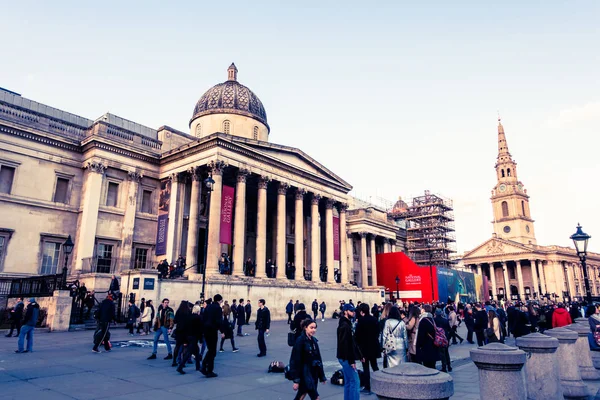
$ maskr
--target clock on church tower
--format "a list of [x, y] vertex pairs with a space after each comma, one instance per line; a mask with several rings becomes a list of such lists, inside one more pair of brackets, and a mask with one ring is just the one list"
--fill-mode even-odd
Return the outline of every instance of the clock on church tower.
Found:
[[512, 158], [508, 150], [504, 129], [499, 118], [498, 133], [498, 154], [495, 166], [497, 177], [497, 183], [492, 193], [491, 199], [493, 208], [494, 218], [493, 224], [495, 233], [497, 237], [525, 244], [536, 244], [536, 242], [533, 225], [534, 221], [531, 217], [529, 206], [529, 198], [523, 185], [518, 179], [517, 172], [517, 164]]

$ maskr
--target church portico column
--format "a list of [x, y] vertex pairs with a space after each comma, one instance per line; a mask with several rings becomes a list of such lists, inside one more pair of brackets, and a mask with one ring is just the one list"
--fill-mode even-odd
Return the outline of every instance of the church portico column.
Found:
[[501, 262], [501, 266], [503, 271], [504, 283], [505, 298], [508, 300], [511, 300], [511, 295], [510, 284], [507, 267], [507, 263], [505, 262]]
[[377, 286], [377, 274], [376, 253], [376, 236], [372, 235], [370, 239], [371, 255], [371, 267], [372, 281], [371, 286]]
[[277, 229], [276, 252], [276, 267], [277, 274], [274, 278], [279, 278], [285, 275], [285, 262], [286, 240], [286, 196], [289, 185], [280, 181], [278, 188], [277, 201]]
[[368, 277], [367, 254], [367, 245], [366, 241], [367, 233], [365, 232], [359, 232], [361, 243], [361, 280], [360, 285], [361, 283], [361, 288], [366, 288], [368, 285]]
[[395, 240], [391, 240], [390, 242], [391, 252], [394, 253], [396, 252], [396, 242]]
[[267, 187], [269, 182], [269, 178], [265, 176], [260, 176], [258, 182], [257, 205], [257, 227], [256, 250], [256, 277], [262, 278], [266, 278], [266, 238], [267, 230], [266, 232], [267, 224]]
[[249, 171], [245, 169], [239, 169], [237, 175], [236, 184], [234, 225], [233, 258], [233, 271], [235, 275], [243, 275], [244, 258], [245, 248], [246, 222], [246, 181]]
[[484, 264], [476, 264], [477, 269], [477, 273], [479, 276], [483, 276], [482, 273], [482, 265]]
[[572, 300], [573, 297], [577, 296], [577, 293], [575, 288], [574, 275], [574, 271], [572, 266], [569, 262], [565, 262], [563, 267], [566, 272], [567, 277], [568, 281], [569, 294]]
[[302, 189], [297, 189], [295, 195], [295, 220], [294, 229], [295, 243], [294, 247], [295, 259], [294, 257], [295, 266], [294, 279], [296, 279], [300, 276], [304, 279], [303, 275], [299, 275], [297, 271], [303, 272], [305, 265], [304, 256], [303, 258], [304, 242], [303, 227], [304, 223], [303, 210], [303, 200], [306, 192]]
[[390, 251], [390, 239], [386, 238], [383, 238], [383, 252], [385, 253], [389, 253]]
[[539, 299], [540, 290], [538, 284], [537, 268], [536, 264], [536, 260], [530, 260], [530, 266], [533, 282], [534, 289], [532, 292], [532, 298], [534, 299], [536, 298], [535, 294], [537, 293]]
[[492, 291], [493, 295], [492, 294], [492, 299], [497, 299], [497, 295], [498, 293], [496, 284], [495, 271], [495, 266], [493, 262], [492, 261], [489, 265], [490, 280], [491, 280]]
[[315, 280], [319, 280], [320, 268], [320, 240], [319, 217], [319, 212], [318, 207], [321, 196], [317, 194], [313, 194], [311, 201], [311, 263], [312, 277], [313, 281]]
[[346, 211], [348, 207], [346, 204], [340, 204], [339, 207], [340, 227], [339, 225], [340, 233], [339, 231], [340, 243], [340, 283], [344, 284], [348, 283], [348, 271], [347, 248], [348, 242], [347, 238], [346, 229]]
[[549, 292], [546, 282], [544, 268], [544, 261], [540, 260], [538, 267], [540, 282], [541, 291], [541, 295], [544, 295]]
[[525, 296], [523, 279], [522, 270], [522, 260], [517, 260], [516, 264], [517, 268], [517, 277], [519, 292], [519, 298], [522, 302], [523, 301], [525, 300]]
[[[198, 249], [199, 213], [199, 209], [202, 181], [197, 167], [192, 167], [189, 171], [192, 179], [190, 207], [189, 222], [188, 237], [186, 253], [186, 265], [190, 267], [198, 263], [197, 256]], [[197, 270], [196, 269], [185, 271], [189, 275]]]
[[330, 283], [333, 282], [334, 258], [334, 244], [333, 221], [333, 209], [334, 201], [331, 199], [327, 199], [325, 207], [326, 239], [326, 282]]
[[214, 182], [212, 190], [210, 194], [210, 202], [208, 228], [208, 236], [207, 257], [205, 271], [207, 276], [218, 274], [218, 263], [221, 248], [220, 241], [221, 208], [222, 190], [222, 177], [225, 166], [225, 162], [217, 160], [209, 163], [208, 166], [211, 170], [211, 177]]

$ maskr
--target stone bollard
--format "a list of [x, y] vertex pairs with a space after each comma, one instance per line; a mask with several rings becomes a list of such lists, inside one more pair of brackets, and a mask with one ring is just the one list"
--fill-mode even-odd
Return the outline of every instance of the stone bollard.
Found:
[[560, 382], [559, 375], [558, 360], [556, 356], [556, 351], [559, 346], [558, 339], [538, 333], [533, 333], [516, 339], [516, 345], [527, 354], [528, 358], [524, 367], [525, 371], [527, 391], [528, 399], [558, 399], [564, 399]]
[[588, 399], [589, 393], [586, 384], [582, 381], [576, 355], [577, 350], [575, 345], [577, 341], [578, 337], [577, 333], [571, 330], [563, 328], [555, 328], [550, 330], [546, 330], [545, 334], [559, 340], [559, 347], [556, 354], [559, 361], [559, 374], [562, 388], [565, 399]]
[[575, 347], [575, 351], [577, 355], [577, 360], [581, 374], [582, 379], [587, 380], [600, 380], [600, 372], [596, 370], [592, 361], [588, 338], [590, 331], [589, 327], [580, 323], [575, 323], [564, 327], [565, 328], [577, 332], [578, 336]]
[[454, 393], [454, 387], [452, 377], [447, 374], [434, 369], [427, 368], [419, 364], [413, 363], [404, 363], [394, 367], [380, 370], [371, 374], [371, 391], [377, 395], [378, 399], [387, 400], [448, 400]]
[[523, 367], [526, 361], [526, 356], [525, 352], [516, 348], [499, 343], [492, 343], [485, 346], [470, 350], [471, 358], [479, 370], [480, 400], [500, 399], [509, 400], [527, 400], [527, 394]]

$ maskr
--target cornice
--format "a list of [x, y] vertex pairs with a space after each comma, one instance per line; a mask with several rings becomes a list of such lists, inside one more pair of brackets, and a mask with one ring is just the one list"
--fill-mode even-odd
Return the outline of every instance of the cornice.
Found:
[[121, 155], [132, 158], [152, 164], [158, 165], [160, 162], [159, 155], [154, 156], [142, 154], [142, 153], [129, 150], [122, 148], [112, 144], [107, 143], [98, 140], [93, 136], [91, 140], [82, 145], [82, 151], [85, 152], [89, 151], [93, 149], [98, 149]]
[[38, 199], [27, 198], [10, 194], [5, 194], [1, 193], [0, 196], [0, 201], [5, 202], [17, 204], [23, 206], [28, 206], [49, 209], [60, 212], [78, 213], [81, 211], [74, 206], [51, 202]]
[[0, 133], [3, 133], [40, 143], [54, 147], [60, 148], [74, 152], [81, 153], [81, 148], [78, 141], [74, 140], [70, 143], [45, 136], [49, 134], [41, 135], [20, 129], [15, 128], [4, 125], [0, 125]]

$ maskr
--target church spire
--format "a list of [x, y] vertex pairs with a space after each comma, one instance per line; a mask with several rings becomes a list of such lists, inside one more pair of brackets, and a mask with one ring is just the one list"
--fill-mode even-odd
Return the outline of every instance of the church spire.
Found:
[[502, 125], [500, 116], [498, 118], [498, 154], [495, 167], [497, 171], [498, 180], [508, 180], [515, 181], [517, 180], [516, 165], [509, 152], [505, 134], [503, 125]]
[[228, 81], [237, 81], [237, 74], [238, 70], [234, 63], [232, 62], [228, 69]]

